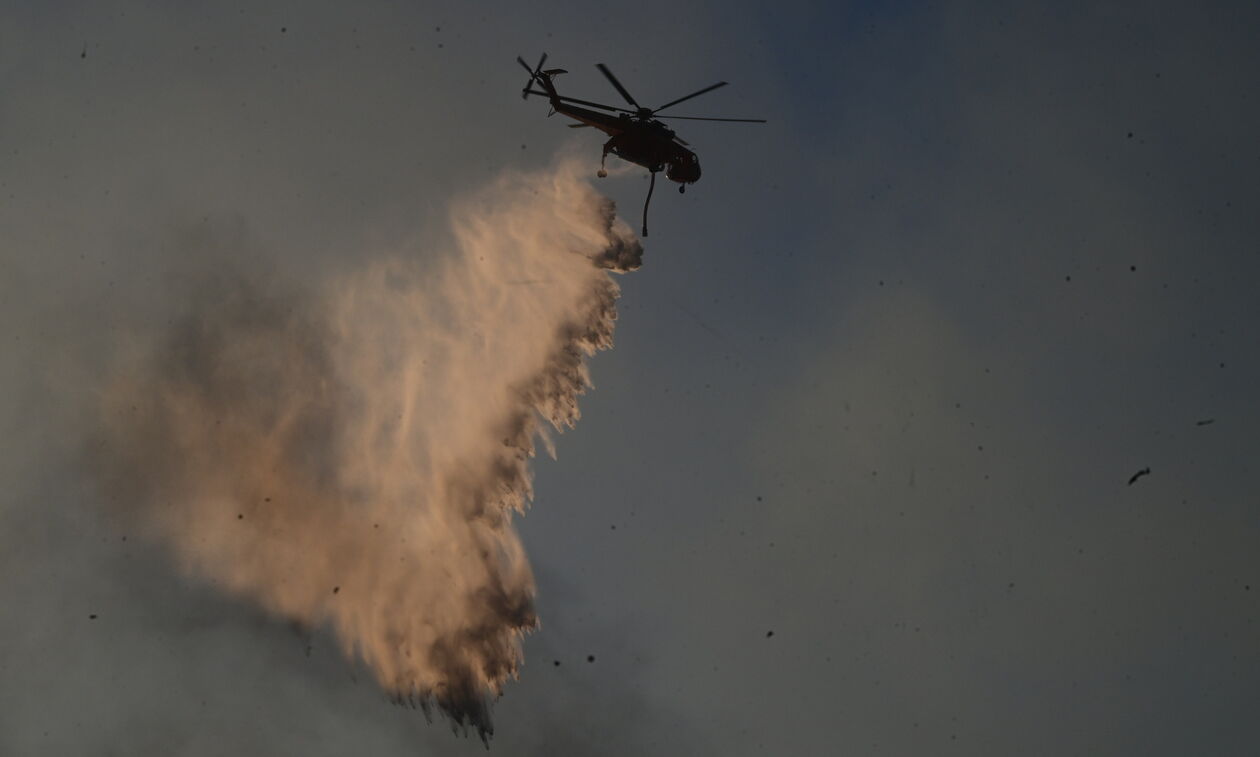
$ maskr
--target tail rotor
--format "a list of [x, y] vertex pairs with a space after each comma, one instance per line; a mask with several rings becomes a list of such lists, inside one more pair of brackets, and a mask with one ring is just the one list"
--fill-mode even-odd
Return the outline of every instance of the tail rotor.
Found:
[[542, 67], [547, 58], [547, 54], [544, 52], [537, 65], [532, 68], [518, 55], [517, 60], [521, 66], [529, 72], [530, 77], [522, 91], [522, 98], [526, 99], [533, 83], [541, 78], [542, 73]]

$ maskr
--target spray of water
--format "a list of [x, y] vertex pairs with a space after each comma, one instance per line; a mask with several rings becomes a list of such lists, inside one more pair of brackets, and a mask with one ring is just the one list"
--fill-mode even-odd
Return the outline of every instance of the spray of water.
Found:
[[186, 571], [303, 625], [331, 624], [347, 655], [361, 657], [394, 700], [443, 711], [459, 726], [490, 735], [489, 704], [522, 664], [521, 635], [536, 626], [534, 580], [511, 518], [532, 499], [529, 460], [539, 439], [551, 450], [544, 425], [563, 431], [579, 419], [577, 400], [589, 385], [585, 358], [612, 345], [618, 287], [607, 272], [637, 269], [642, 250], [629, 228], [615, 217], [612, 204], [578, 178], [576, 165], [564, 163], [546, 173], [508, 175], [452, 210], [453, 248], [438, 264], [420, 264], [404, 255], [383, 258], [308, 295], [280, 297], [240, 283], [204, 291], [161, 342], [120, 362], [103, 395], [99, 469], [110, 501], [152, 537], [168, 545]]

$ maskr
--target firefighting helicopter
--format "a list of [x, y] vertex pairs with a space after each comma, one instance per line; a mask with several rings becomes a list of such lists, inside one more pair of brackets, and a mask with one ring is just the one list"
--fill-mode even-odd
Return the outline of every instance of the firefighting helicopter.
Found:
[[[568, 72], [561, 68], [542, 69], [547, 57], [545, 52], [536, 66], [531, 68], [519, 55], [517, 60], [531, 76], [522, 91], [523, 100], [532, 94], [549, 98], [552, 111], [579, 121], [569, 128], [595, 127], [611, 136], [604, 145], [598, 177], [606, 177], [605, 161], [609, 153], [649, 169], [651, 178], [643, 215], [643, 236], [647, 236], [647, 212], [658, 172], [664, 170], [669, 179], [679, 183], [679, 193], [685, 192], [686, 185], [698, 181], [701, 171], [696, 154], [687, 148], [685, 142], [656, 117], [657, 113], [672, 106], [727, 85], [727, 82], [719, 82], [653, 109], [640, 106], [605, 64], [595, 65], [634, 110], [559, 95], [553, 84], [553, 77]], [[765, 119], [749, 119], [672, 116], [659, 116], [672, 119], [753, 123], [766, 123]], [[597, 108], [617, 115], [602, 113], [572, 104]], [[532, 88], [536, 83], [543, 91]]]

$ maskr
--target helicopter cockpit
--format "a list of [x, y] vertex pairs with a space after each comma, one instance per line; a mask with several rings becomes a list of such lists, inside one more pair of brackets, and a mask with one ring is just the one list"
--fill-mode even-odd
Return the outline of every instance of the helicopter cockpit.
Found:
[[688, 150], [681, 150], [668, 162], [666, 172], [669, 179], [682, 184], [679, 188], [681, 192], [685, 191], [685, 183], [694, 183], [700, 178], [701, 172], [697, 157], [694, 153]]

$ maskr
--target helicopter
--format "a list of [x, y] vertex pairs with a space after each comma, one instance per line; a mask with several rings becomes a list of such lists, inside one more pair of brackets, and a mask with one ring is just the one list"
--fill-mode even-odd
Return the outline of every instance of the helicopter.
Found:
[[[517, 60], [531, 75], [522, 91], [522, 98], [527, 99], [531, 94], [549, 98], [553, 114], [558, 113], [578, 121], [569, 128], [595, 127], [611, 136], [604, 144], [598, 177], [607, 177], [605, 163], [609, 153], [648, 169], [651, 179], [644, 207], [642, 234], [647, 237], [647, 213], [657, 173], [664, 170], [668, 179], [680, 183], [679, 192], [684, 193], [687, 185], [696, 182], [701, 174], [697, 156], [675, 132], [655, 117], [659, 111], [727, 85], [724, 80], [653, 109], [640, 106], [603, 62], [595, 65], [634, 110], [559, 95], [553, 83], [553, 78], [568, 71], [558, 68], [542, 69], [548, 55], [544, 52], [537, 66], [531, 67], [518, 55]], [[715, 118], [678, 116], [659, 116], [672, 119], [752, 123], [766, 123], [766, 119]], [[596, 108], [609, 113], [602, 113], [588, 108]]]

